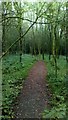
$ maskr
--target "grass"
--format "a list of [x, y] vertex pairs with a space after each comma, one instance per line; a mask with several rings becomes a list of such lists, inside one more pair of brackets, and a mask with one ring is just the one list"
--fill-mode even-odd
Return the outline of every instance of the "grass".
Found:
[[[20, 64], [19, 59], [19, 55], [8, 55], [10, 56], [6, 56], [3, 60], [2, 70], [3, 76], [2, 88], [3, 92], [3, 117], [2, 115], [3, 120], [12, 118], [13, 116], [12, 110], [12, 106], [11, 106], [13, 102], [18, 95], [20, 91], [23, 86], [24, 81], [26, 78], [29, 72], [29, 71], [36, 61], [37, 60], [39, 59], [42, 60], [42, 56], [39, 56], [33, 57], [30, 55], [23, 55], [22, 58], [22, 64]], [[44, 61], [47, 67], [48, 74], [47, 75], [48, 85], [50, 86], [48, 86], [52, 94], [52, 97], [50, 101], [50, 109], [45, 109], [42, 115], [42, 117], [46, 119], [47, 118], [51, 118], [49, 119], [54, 118], [56, 120], [56, 119], [65, 118], [66, 116], [66, 60], [64, 56], [60, 56], [60, 57], [58, 60], [57, 58], [58, 66], [57, 65], [58, 72], [57, 80], [55, 77], [55, 67], [53, 66], [53, 62], [52, 58], [49, 62], [48, 55], [45, 55], [45, 59]]]
[[58, 69], [57, 78], [55, 76], [55, 68], [53, 64], [53, 60], [51, 58], [50, 62], [47, 55], [45, 59], [45, 60], [47, 67], [48, 75], [47, 73], [47, 78], [49, 86], [49, 88], [52, 94], [52, 97], [50, 103], [50, 109], [46, 108], [48, 109], [44, 110], [43, 115], [42, 113], [43, 118], [48, 118], [57, 119], [66, 118], [66, 60], [64, 56], [60, 56], [59, 60], [58, 58], [57, 61], [58, 64], [57, 69]]
[[21, 87], [22, 88], [24, 80], [25, 80], [29, 72], [29, 71], [35, 62], [36, 61], [35, 57], [33, 57], [30, 55], [22, 55], [22, 64], [20, 64], [19, 59], [19, 55], [8, 55], [10, 56], [6, 56], [3, 60], [2, 65], [2, 71], [3, 77], [2, 75], [3, 80], [2, 84], [3, 96], [3, 107], [2, 105], [3, 109], [3, 114], [2, 118], [4, 119], [8, 119], [12, 118], [12, 106], [11, 106], [13, 102], [18, 95], [20, 91]]

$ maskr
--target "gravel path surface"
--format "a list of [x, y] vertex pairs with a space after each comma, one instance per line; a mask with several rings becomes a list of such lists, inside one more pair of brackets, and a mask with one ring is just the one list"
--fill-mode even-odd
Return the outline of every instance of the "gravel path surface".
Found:
[[25, 81], [24, 86], [21, 91], [21, 92], [18, 97], [17, 99], [17, 103], [14, 107], [15, 119], [13, 120], [17, 120], [17, 117], [19, 120], [23, 120], [23, 118], [41, 118], [41, 114], [46, 107], [48, 106], [49, 99], [50, 95], [49, 97], [49, 91], [47, 85], [46, 76], [47, 72], [46, 67], [43, 61], [38, 61], [33, 67], [30, 71], [28, 76], [26, 80]]

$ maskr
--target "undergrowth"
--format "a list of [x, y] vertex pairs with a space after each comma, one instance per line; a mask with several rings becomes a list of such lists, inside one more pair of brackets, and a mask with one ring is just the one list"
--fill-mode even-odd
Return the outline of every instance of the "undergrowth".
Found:
[[36, 60], [35, 57], [30, 56], [32, 55], [22, 55], [22, 64], [20, 64], [19, 59], [19, 55], [8, 55], [10, 56], [6, 56], [3, 60], [2, 65], [2, 75], [3, 73], [2, 77], [2, 81], [3, 79], [2, 84], [2, 96], [3, 94], [2, 103], [2, 116], [1, 116], [3, 120], [7, 120], [11, 118], [13, 118], [13, 115], [12, 108], [13, 110], [12, 105], [13, 101], [15, 100], [19, 93], [23, 85], [24, 81], [26, 78], [28, 74], [31, 67], [32, 67]]
[[[2, 108], [2, 118], [3, 120], [7, 120], [13, 118], [12, 105], [14, 101], [18, 95], [20, 91], [23, 86], [24, 81], [26, 78], [29, 72], [29, 71], [36, 61], [36, 59], [38, 59], [42, 60], [42, 58], [37, 56], [35, 57], [30, 56], [32, 55], [23, 55], [22, 58], [22, 64], [20, 64], [19, 59], [19, 55], [8, 55], [10, 56], [6, 56], [3, 60], [2, 67], [2, 75], [3, 73], [2, 78], [3, 78], [2, 87], [2, 91], [3, 91], [2, 93], [3, 97], [2, 106], [3, 110]], [[56, 79], [55, 74], [55, 66], [54, 68], [52, 58], [49, 62], [48, 55], [46, 55], [44, 60], [46, 64], [47, 68], [47, 71], [48, 75], [47, 73], [48, 86], [52, 94], [52, 95], [49, 105], [50, 103], [50, 108], [45, 108], [44, 113], [43, 111], [42, 117], [46, 119], [53, 119], [58, 120], [56, 119], [64, 118], [65, 120], [66, 116], [66, 100], [67, 96], [66, 83], [66, 60], [64, 56], [60, 56], [60, 57], [61, 58], [57, 59], [58, 63], [57, 70], [58, 68], [58, 75]]]
[[57, 65], [58, 74], [56, 79], [55, 74], [55, 66], [54, 68], [52, 61], [53, 63], [52, 58], [49, 62], [48, 57], [49, 56], [45, 57], [46, 60], [45, 61], [47, 65], [47, 72], [48, 70], [47, 78], [49, 86], [48, 86], [52, 94], [52, 96], [50, 102], [50, 108], [46, 108], [43, 113], [43, 115], [42, 113], [43, 118], [47, 118], [51, 119], [51, 118], [56, 120], [59, 119], [64, 118], [65, 120], [66, 116], [66, 97], [67, 93], [66, 86], [66, 60], [64, 56], [60, 56], [60, 57], [61, 58], [57, 59], [58, 67]]

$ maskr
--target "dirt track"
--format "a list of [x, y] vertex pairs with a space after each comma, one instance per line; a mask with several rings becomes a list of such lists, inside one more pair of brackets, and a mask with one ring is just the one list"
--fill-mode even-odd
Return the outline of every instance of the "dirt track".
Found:
[[41, 114], [46, 107], [47, 106], [48, 106], [49, 99], [50, 95], [49, 97], [49, 92], [47, 87], [46, 76], [47, 72], [46, 67], [43, 61], [39, 61], [33, 66], [34, 67], [30, 70], [29, 75], [25, 81], [24, 86], [21, 91], [20, 95], [18, 96], [17, 101], [18, 104], [14, 106], [14, 110], [15, 116], [14, 115], [15, 119], [13, 120], [18, 120], [15, 118], [19, 118], [19, 120], [22, 120], [24, 118], [41, 118]]

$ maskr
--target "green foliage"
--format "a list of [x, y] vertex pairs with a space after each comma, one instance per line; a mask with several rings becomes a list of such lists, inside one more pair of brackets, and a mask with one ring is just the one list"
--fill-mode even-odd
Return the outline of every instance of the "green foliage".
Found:
[[55, 107], [51, 107], [53, 108], [50, 110], [44, 110], [43, 117], [44, 118], [55, 118], [53, 119], [65, 118], [66, 116], [66, 105], [64, 104], [60, 104]]
[[3, 102], [2, 100], [3, 104], [3, 115], [6, 115], [3, 117], [2, 115], [3, 119], [7, 117], [7, 119], [13, 116], [11, 116], [12, 114], [12, 107], [11, 105], [15, 99], [18, 95], [20, 91], [23, 86], [24, 81], [28, 74], [30, 69], [35, 62], [36, 61], [35, 57], [33, 57], [30, 55], [22, 55], [22, 66], [19, 62], [19, 55], [10, 55], [4, 58], [2, 64], [3, 62], [3, 68], [2, 66], [3, 70], [3, 80], [2, 85], [3, 95], [2, 93], [3, 97]]
[[56, 79], [54, 71], [55, 71], [55, 70], [52, 59], [49, 63], [48, 59], [48, 55], [47, 58], [46, 57], [48, 71], [47, 78], [49, 86], [50, 91], [52, 92], [52, 96], [50, 102], [50, 108], [48, 109], [47, 107], [44, 111], [42, 115], [44, 119], [45, 118], [52, 118], [56, 119], [65, 118], [66, 116], [66, 77], [65, 79], [66, 75], [66, 60], [64, 56], [60, 56], [58, 60], [58, 67], [57, 65], [58, 69], [58, 75]]
[[[4, 52], [8, 49], [8, 51], [9, 55], [11, 53], [16, 53], [22, 51], [20, 52], [26, 53], [30, 53], [33, 55], [34, 53], [34, 55], [42, 53], [56, 54], [56, 58], [58, 62], [57, 68], [58, 72], [58, 76], [56, 79], [55, 74], [55, 69], [54, 62], [52, 59], [49, 64], [48, 57], [46, 57], [48, 70], [48, 75], [47, 77], [49, 85], [53, 94], [53, 99], [54, 99], [52, 103], [56, 103], [56, 99], [58, 95], [59, 97], [57, 98], [62, 99], [62, 98], [65, 100], [66, 91], [65, 86], [65, 81], [66, 81], [65, 77], [66, 77], [65, 59], [66, 58], [61, 56], [60, 59], [57, 59], [57, 56], [59, 56], [59, 54], [63, 54], [63, 55], [67, 54], [66, 50], [66, 42], [67, 36], [66, 34], [68, 30], [67, 29], [67, 16], [66, 3], [56, 2], [57, 1], [49, 2], [44, 2], [46, 3], [40, 2], [34, 2], [32, 3], [28, 2], [24, 1], [26, 2], [2, 2], [2, 23], [3, 33], [2, 38], [3, 52]], [[13, 111], [9, 110], [9, 109], [13, 100], [15, 99], [19, 92], [24, 81], [27, 75], [29, 70], [33, 64], [35, 59], [30, 56], [24, 55], [26, 56], [22, 56], [22, 64], [19, 63], [19, 57], [21, 56], [16, 55], [12, 55], [5, 57], [3, 60], [3, 83], [2, 81], [3, 87], [3, 109], [5, 114], [7, 114], [7, 110], [9, 115]], [[29, 31], [28, 32], [24, 38], [20, 39], [20, 44], [18, 40], [15, 45], [13, 43], [24, 34], [33, 22], [37, 16], [38, 15], [40, 16], [36, 23], [32, 26], [34, 27], [28, 30], [31, 30]], [[8, 48], [11, 46], [12, 46], [11, 49], [9, 49]], [[44, 4], [44, 7], [41, 6]], [[18, 30], [21, 28], [21, 31]], [[55, 110], [53, 109], [53, 111], [57, 111]], [[57, 105], [60, 105], [60, 101], [59, 104]], [[40, 57], [37, 58], [40, 59]], [[64, 102], [61, 103], [64, 104]], [[40, 9], [40, 14], [39, 12]], [[8, 112], [11, 111], [10, 113]]]
[[[66, 17], [66, 9], [65, 11], [66, 4], [64, 3], [58, 2], [52, 1], [54, 2], [48, 3], [46, 2], [45, 4], [42, 2], [33, 2], [35, 3], [27, 2], [8, 2], [2, 2], [3, 16], [3, 35], [2, 40], [3, 38], [3, 52], [7, 50], [12, 43], [17, 40], [20, 36], [19, 31], [20, 26], [21, 28], [21, 35], [22, 35], [26, 32], [29, 27], [33, 22], [31, 21], [35, 21], [36, 16], [38, 15], [40, 16], [38, 20], [37, 21], [38, 24], [35, 23], [33, 27], [34, 30], [31, 28], [27, 35], [26, 34], [25, 38], [21, 39], [23, 43], [22, 45], [23, 51], [24, 52], [25, 50], [25, 53], [30, 53], [36, 51], [36, 53], [42, 53], [43, 50], [46, 53], [52, 53], [52, 44], [53, 40], [52, 36], [54, 36], [52, 29], [52, 25], [53, 26], [55, 27], [55, 31], [54, 31], [56, 39], [55, 44], [56, 48], [56, 52], [58, 55], [58, 53], [62, 54], [66, 54], [65, 46], [66, 44], [65, 39], [66, 41], [66, 37], [65, 35], [66, 31], [65, 28], [66, 30], [67, 20], [65, 23]], [[19, 42], [17, 42], [9, 51], [9, 52], [14, 53], [18, 51], [19, 51]], [[44, 5], [39, 14], [39, 11], [43, 4], [44, 4]], [[31, 47], [31, 51], [30, 49]], [[24, 19], [26, 20], [23, 20]], [[45, 24], [42, 24], [43, 23]]]

